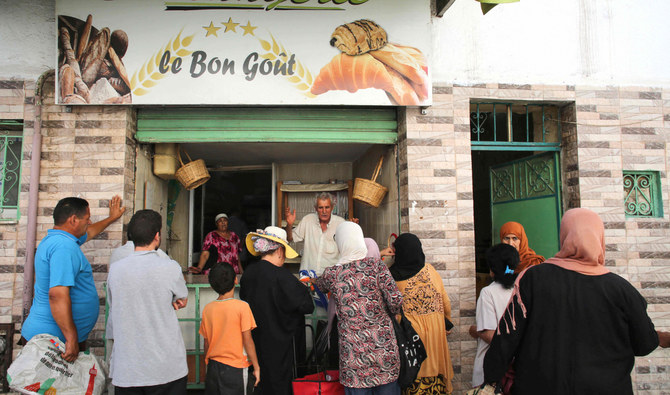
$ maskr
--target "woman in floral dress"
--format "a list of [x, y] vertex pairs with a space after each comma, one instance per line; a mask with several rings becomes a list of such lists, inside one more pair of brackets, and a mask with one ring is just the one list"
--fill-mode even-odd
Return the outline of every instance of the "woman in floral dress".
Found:
[[243, 270], [239, 260], [239, 256], [241, 251], [239, 236], [228, 229], [228, 216], [223, 213], [216, 215], [215, 222], [217, 228], [213, 231], [208, 233], [204, 240], [201, 255], [197, 266], [193, 266], [189, 268], [189, 272], [207, 274], [212, 265], [218, 263], [226, 263], [231, 265], [237, 274], [242, 274]]
[[340, 368], [340, 381], [345, 387], [345, 394], [350, 395], [362, 394], [397, 395], [401, 393], [397, 382], [399, 367], [398, 348], [389, 312], [394, 314], [399, 312], [402, 304], [402, 297], [387, 267], [377, 258], [366, 258], [367, 249], [361, 228], [355, 223], [347, 221], [337, 227], [335, 238], [340, 255], [339, 262], [334, 266], [327, 268], [321, 277], [316, 280], [316, 284], [322, 291], [331, 292], [336, 301], [338, 322]]

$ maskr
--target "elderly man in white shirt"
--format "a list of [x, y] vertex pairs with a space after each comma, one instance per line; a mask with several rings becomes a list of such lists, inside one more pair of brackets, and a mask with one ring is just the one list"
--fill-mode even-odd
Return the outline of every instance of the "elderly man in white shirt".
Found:
[[[288, 241], [293, 241], [297, 242], [304, 241], [300, 270], [314, 270], [317, 276], [321, 275], [324, 269], [337, 263], [339, 254], [334, 238], [336, 227], [346, 219], [332, 214], [333, 208], [333, 198], [331, 194], [324, 192], [317, 196], [315, 205], [316, 213], [311, 213], [304, 216], [297, 227], [293, 230], [293, 225], [296, 219], [295, 209], [291, 212], [290, 207], [286, 208], [285, 216], [287, 224], [286, 229]], [[352, 218], [353, 222], [358, 223], [357, 218]]]

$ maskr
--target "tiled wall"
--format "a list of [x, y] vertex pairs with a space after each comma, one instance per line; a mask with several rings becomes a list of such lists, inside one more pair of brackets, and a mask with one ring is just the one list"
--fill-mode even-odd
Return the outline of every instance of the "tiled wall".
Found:
[[[562, 106], [562, 159], [563, 200], [565, 208], [586, 207], [599, 213], [606, 225], [607, 264], [612, 271], [628, 279], [649, 301], [648, 312], [658, 329], [670, 330], [670, 232], [667, 170], [670, 166], [667, 144], [670, 139], [670, 90], [640, 87], [536, 86], [532, 85], [482, 84], [471, 86], [436, 85], [433, 89], [433, 105], [423, 110], [415, 108], [402, 109], [399, 150], [400, 199], [402, 230], [416, 233], [421, 238], [428, 262], [434, 264], [443, 276], [446, 289], [450, 297], [457, 328], [449, 337], [452, 360], [455, 372], [454, 388], [457, 394], [470, 386], [476, 344], [466, 331], [474, 322], [476, 301], [475, 296], [474, 223], [473, 219], [469, 105], [471, 100], [541, 102]], [[656, 219], [627, 219], [624, 214], [622, 172], [624, 170], [658, 170], [661, 174], [665, 217]], [[665, 350], [656, 350], [647, 357], [639, 358], [632, 376], [638, 393], [669, 393], [670, 387], [668, 377], [670, 354]]]
[[[469, 387], [476, 344], [467, 333], [467, 328], [474, 323], [475, 304], [474, 233], [469, 104], [474, 99], [560, 103], [563, 107], [562, 141], [563, 197], [566, 208], [582, 206], [592, 209], [601, 215], [606, 224], [607, 264], [611, 270], [627, 278], [649, 300], [648, 312], [659, 329], [670, 330], [670, 205], [668, 185], [670, 122], [670, 89], [605, 87], [485, 84], [473, 86], [438, 85], [434, 87], [434, 104], [423, 111], [418, 108], [399, 109], [399, 194], [402, 231], [414, 231], [421, 239], [428, 259], [440, 272], [451, 301], [456, 330], [449, 337], [452, 360], [456, 374], [454, 385], [456, 394]], [[134, 161], [136, 149], [132, 135], [135, 128], [135, 113], [127, 107], [71, 107], [71, 112], [65, 107], [53, 105], [53, 82], [47, 84], [43, 120], [43, 150], [41, 166], [37, 240], [52, 226], [51, 209], [61, 197], [79, 195], [89, 200], [94, 221], [106, 217], [109, 197], [121, 193], [126, 202], [133, 202], [135, 185]], [[24, 150], [20, 204], [23, 215], [17, 224], [0, 224], [0, 322], [15, 322], [19, 330], [22, 312], [23, 273], [32, 134], [34, 129], [34, 82], [0, 81], [0, 119], [24, 119]], [[658, 170], [662, 177], [664, 219], [629, 219], [624, 216], [622, 170]], [[638, 360], [632, 376], [639, 393], [670, 393], [670, 356], [667, 350], [658, 350]], [[122, 221], [118, 221], [82, 248], [92, 263], [98, 285], [105, 281], [109, 254], [122, 240]], [[94, 346], [100, 345], [103, 314], [92, 336]], [[132, 207], [128, 207], [123, 223], [128, 221]]]
[[[120, 244], [123, 225], [131, 217], [134, 186], [134, 145], [131, 138], [134, 122], [132, 111], [125, 107], [66, 107], [53, 104], [53, 80], [48, 80], [44, 85], [42, 119], [42, 150], [40, 166], [39, 197], [37, 224], [37, 242], [42, 239], [53, 226], [52, 212], [57, 201], [66, 196], [78, 196], [88, 200], [91, 210], [91, 220], [95, 222], [108, 216], [108, 204], [112, 196], [119, 195], [130, 204], [123, 219], [116, 222], [95, 238], [83, 245], [82, 249], [92, 266], [101, 302], [100, 316], [88, 343], [94, 347], [101, 347], [104, 316], [104, 293], [101, 284], [106, 280], [108, 259], [112, 249]], [[0, 224], [0, 242], [4, 243], [4, 255], [0, 259], [0, 322], [14, 322], [17, 330], [16, 340], [18, 340], [22, 317], [23, 267], [25, 260], [25, 245], [30, 167], [34, 126], [34, 100], [35, 82], [0, 81], [0, 119], [24, 119], [24, 148], [21, 183], [20, 208], [22, 215], [18, 224]]]

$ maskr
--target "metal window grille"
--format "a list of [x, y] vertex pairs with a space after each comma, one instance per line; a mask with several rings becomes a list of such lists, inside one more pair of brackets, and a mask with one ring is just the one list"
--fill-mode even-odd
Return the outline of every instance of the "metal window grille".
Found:
[[14, 221], [19, 219], [20, 213], [18, 205], [19, 199], [21, 172], [23, 129], [23, 122], [15, 120], [0, 120], [0, 221]]
[[561, 122], [561, 108], [555, 105], [545, 104], [526, 104], [495, 102], [480, 102], [471, 104], [471, 144], [473, 150], [494, 150], [509, 149], [517, 151], [560, 151]]
[[662, 198], [660, 192], [660, 178], [657, 171], [623, 171], [624, 196], [624, 206], [626, 217], [663, 217], [662, 202]]

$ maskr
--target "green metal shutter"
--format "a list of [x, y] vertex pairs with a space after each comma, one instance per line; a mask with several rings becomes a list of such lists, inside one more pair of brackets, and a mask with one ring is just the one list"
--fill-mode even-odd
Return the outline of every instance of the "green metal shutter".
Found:
[[137, 140], [141, 142], [274, 142], [350, 143], [395, 144], [397, 140], [397, 121], [395, 108], [358, 108], [318, 107], [296, 108], [292, 107], [228, 108], [164, 108], [138, 109]]

